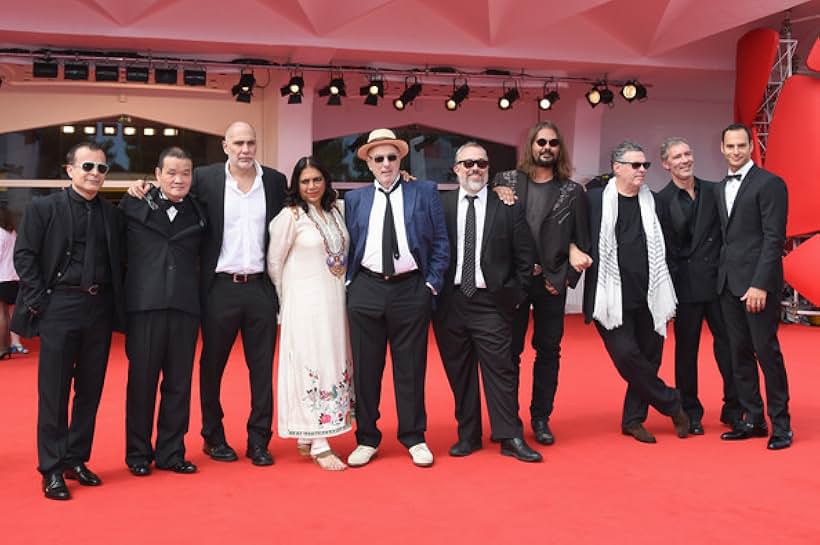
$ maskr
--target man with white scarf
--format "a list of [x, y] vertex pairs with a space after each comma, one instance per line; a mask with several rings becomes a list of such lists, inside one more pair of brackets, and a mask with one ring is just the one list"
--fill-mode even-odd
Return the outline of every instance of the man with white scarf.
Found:
[[663, 213], [662, 206], [656, 209], [655, 196], [643, 182], [650, 165], [640, 145], [626, 141], [612, 151], [612, 168], [614, 175], [603, 188], [597, 188], [587, 192], [591, 240], [588, 248], [594, 264], [587, 270], [584, 297], [584, 312], [587, 323], [593, 321], [618, 372], [628, 384], [623, 407], [622, 433], [644, 443], [655, 443], [657, 439], [643, 426], [650, 405], [663, 414], [671, 417], [678, 437], [688, 436], [689, 420], [682, 408], [679, 392], [666, 385], [658, 375], [668, 321], [674, 316], [677, 300], [666, 261], [664, 233], [658, 215]]

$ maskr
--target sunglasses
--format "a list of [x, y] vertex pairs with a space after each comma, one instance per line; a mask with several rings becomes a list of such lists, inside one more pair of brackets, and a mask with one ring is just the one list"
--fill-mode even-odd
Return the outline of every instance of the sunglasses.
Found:
[[631, 165], [632, 169], [637, 170], [641, 167], [647, 170], [651, 167], [651, 162], [648, 161], [644, 162], [632, 162], [618, 161], [614, 161], [620, 164]]
[[548, 145], [551, 147], [558, 147], [560, 144], [560, 140], [556, 138], [550, 139], [548, 140], [544, 138], [539, 139], [534, 142], [540, 147], [545, 147]]
[[460, 160], [455, 164], [461, 164], [468, 169], [472, 168], [476, 166], [480, 169], [486, 169], [489, 165], [489, 161], [484, 159], [473, 160], [469, 159], [467, 160]]
[[371, 157], [372, 160], [377, 163], [381, 163], [386, 160], [390, 163], [396, 161], [399, 157], [395, 154], [391, 154], [384, 156], [380, 155]]
[[82, 162], [80, 168], [85, 172], [90, 172], [96, 168], [98, 173], [103, 175], [107, 173], [109, 169], [109, 165], [104, 163], [88, 162]]

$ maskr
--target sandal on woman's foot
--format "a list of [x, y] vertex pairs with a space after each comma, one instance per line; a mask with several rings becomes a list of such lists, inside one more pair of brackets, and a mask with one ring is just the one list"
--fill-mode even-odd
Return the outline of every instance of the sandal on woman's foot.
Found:
[[20, 344], [13, 344], [9, 347], [13, 353], [24, 354], [28, 354], [29, 350], [22, 345]]
[[297, 443], [297, 450], [300, 455], [305, 457], [309, 457], [310, 455], [310, 451], [311, 447], [310, 443], [306, 444]]
[[315, 463], [324, 470], [331, 471], [340, 471], [345, 470], [348, 466], [338, 457], [339, 456], [330, 449], [312, 457]]

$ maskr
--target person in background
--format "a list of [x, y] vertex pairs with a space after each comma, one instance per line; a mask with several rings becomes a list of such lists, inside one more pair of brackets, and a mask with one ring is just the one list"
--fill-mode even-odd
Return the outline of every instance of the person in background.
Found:
[[0, 360], [10, 358], [15, 351], [13, 338], [10, 329], [10, 305], [14, 304], [18, 293], [19, 278], [14, 268], [13, 259], [13, 253], [16, 236], [15, 226], [10, 212], [6, 206], [0, 206]]

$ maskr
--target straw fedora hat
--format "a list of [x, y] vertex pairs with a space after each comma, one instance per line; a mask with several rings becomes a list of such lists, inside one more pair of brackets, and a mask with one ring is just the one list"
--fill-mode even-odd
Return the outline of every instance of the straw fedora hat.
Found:
[[397, 139], [393, 131], [385, 128], [377, 129], [370, 132], [366, 143], [359, 148], [356, 155], [365, 162], [368, 158], [368, 153], [370, 149], [376, 146], [387, 144], [396, 147], [399, 152], [400, 160], [408, 154], [409, 150], [408, 144], [403, 140]]

